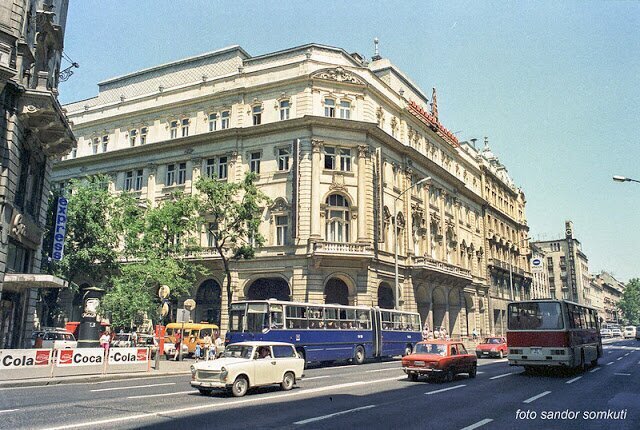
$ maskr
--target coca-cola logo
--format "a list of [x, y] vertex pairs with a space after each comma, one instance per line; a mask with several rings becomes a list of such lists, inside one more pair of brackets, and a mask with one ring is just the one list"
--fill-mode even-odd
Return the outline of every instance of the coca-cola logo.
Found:
[[49, 363], [50, 355], [50, 351], [48, 350], [37, 350], [36, 353], [35, 365], [48, 365]]
[[147, 349], [137, 349], [137, 353], [136, 360], [139, 361], [146, 361], [147, 359]]
[[59, 353], [58, 363], [61, 364], [70, 364], [72, 363], [73, 355], [73, 350], [60, 350]]

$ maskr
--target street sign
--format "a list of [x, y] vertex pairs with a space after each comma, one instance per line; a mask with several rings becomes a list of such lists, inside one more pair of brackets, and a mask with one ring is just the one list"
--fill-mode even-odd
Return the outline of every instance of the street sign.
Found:
[[161, 299], [165, 299], [169, 296], [170, 292], [170, 288], [168, 286], [164, 285], [163, 285], [159, 288], [158, 293], [158, 294]]
[[53, 238], [52, 259], [58, 261], [62, 260], [64, 253], [64, 242], [66, 230], [67, 214], [68, 200], [63, 197], [59, 197], [56, 212], [55, 225], [53, 233]]
[[169, 312], [169, 308], [167, 303], [166, 302], [162, 304], [160, 308], [160, 313], [162, 317], [166, 317], [166, 316]]
[[543, 272], [544, 268], [543, 261], [541, 258], [533, 258], [531, 261], [531, 269], [532, 273], [539, 273]]
[[195, 300], [191, 299], [187, 299], [186, 301], [185, 299], [184, 305], [183, 305], [185, 309], [189, 311], [193, 311], [196, 307], [196, 303]]
[[189, 310], [185, 309], [177, 309], [176, 321], [179, 322], [189, 322], [191, 314]]

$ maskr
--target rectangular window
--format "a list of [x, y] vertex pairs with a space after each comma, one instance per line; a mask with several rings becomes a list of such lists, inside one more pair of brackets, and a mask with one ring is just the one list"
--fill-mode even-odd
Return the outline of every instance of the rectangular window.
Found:
[[230, 124], [230, 112], [228, 111], [223, 111], [221, 114], [221, 129], [225, 129], [229, 128]]
[[140, 145], [143, 145], [147, 143], [147, 139], [148, 129], [147, 127], [144, 127], [140, 129]]
[[254, 152], [250, 154], [250, 171], [257, 174], [260, 174], [260, 165], [261, 153], [259, 152]]
[[167, 169], [165, 185], [167, 186], [171, 186], [175, 184], [176, 165], [174, 164], [169, 164], [168, 166], [167, 164]]
[[332, 147], [325, 147], [324, 153], [325, 151], [324, 167], [325, 169], [334, 170], [336, 169], [336, 148]]
[[216, 166], [214, 157], [206, 160], [205, 165], [205, 176], [211, 179], [215, 179], [215, 170]]
[[180, 185], [184, 184], [186, 181], [186, 163], [179, 163], [178, 169], [178, 173], [177, 184]]
[[349, 149], [340, 149], [340, 170], [343, 171], [350, 171], [351, 169], [351, 150]]
[[142, 188], [143, 182], [143, 170], [139, 168], [136, 172], [135, 180], [134, 185], [134, 190], [139, 192]]
[[216, 233], [218, 229], [217, 223], [213, 222], [209, 222], [207, 226], [207, 246], [211, 248], [216, 246]]
[[104, 135], [102, 138], [102, 153], [107, 152], [109, 140], [109, 136], [108, 135]]
[[189, 134], [189, 119], [185, 118], [186, 119], [182, 119], [181, 124], [181, 133], [182, 137], [187, 137]]
[[173, 139], [177, 138], [178, 121], [171, 121], [170, 124], [170, 138]]
[[351, 103], [348, 101], [341, 101], [340, 104], [340, 118], [345, 119], [350, 119]]
[[71, 152], [71, 158], [76, 158], [77, 156], [77, 149], [78, 148], [74, 147]]
[[209, 120], [209, 131], [213, 131], [217, 130], [217, 114], [215, 113], [211, 113], [208, 118]]
[[128, 172], [125, 172], [124, 191], [131, 191], [133, 186], [133, 171], [126, 171]]
[[129, 142], [131, 147], [133, 147], [135, 146], [137, 141], [137, 137], [138, 131], [134, 129], [129, 131]]
[[252, 109], [252, 113], [253, 125], [260, 125], [261, 123], [261, 116], [262, 110], [261, 106], [254, 106]]
[[280, 120], [286, 120], [290, 118], [290, 101], [288, 100], [284, 100], [280, 102]]
[[288, 216], [276, 216], [276, 245], [285, 245], [287, 240], [288, 224]]
[[289, 148], [279, 148], [278, 151], [278, 170], [281, 171], [285, 171], [289, 170], [289, 166], [290, 152]]
[[97, 154], [99, 145], [99, 138], [94, 138], [92, 141], [92, 152], [93, 154]]
[[221, 156], [218, 160], [218, 179], [226, 179], [227, 177], [227, 157], [225, 156]]
[[325, 104], [324, 102], [325, 108], [324, 115], [327, 117], [335, 117], [335, 100], [329, 98], [325, 98]]

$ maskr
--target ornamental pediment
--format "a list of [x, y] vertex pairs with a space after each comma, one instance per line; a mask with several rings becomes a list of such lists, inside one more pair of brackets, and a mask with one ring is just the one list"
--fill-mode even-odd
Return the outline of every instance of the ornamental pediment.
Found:
[[311, 74], [311, 79], [316, 79], [327, 80], [352, 84], [357, 85], [366, 85], [365, 81], [358, 76], [348, 71], [341, 67], [332, 68], [322, 69]]

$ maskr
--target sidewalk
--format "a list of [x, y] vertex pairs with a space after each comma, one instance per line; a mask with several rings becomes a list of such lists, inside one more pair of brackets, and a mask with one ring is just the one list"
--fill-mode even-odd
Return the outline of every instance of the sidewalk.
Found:
[[91, 383], [114, 380], [144, 378], [158, 376], [185, 375], [190, 374], [190, 367], [195, 361], [192, 359], [184, 359], [184, 361], [160, 360], [159, 365], [159, 370], [154, 369], [155, 362], [152, 360], [151, 364], [152, 366], [150, 371], [144, 372], [119, 373], [97, 374], [72, 375], [68, 376], [59, 376], [51, 378], [34, 378], [10, 380], [0, 381], [0, 391], [4, 388], [19, 387], [32, 387], [76, 383]]

